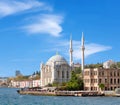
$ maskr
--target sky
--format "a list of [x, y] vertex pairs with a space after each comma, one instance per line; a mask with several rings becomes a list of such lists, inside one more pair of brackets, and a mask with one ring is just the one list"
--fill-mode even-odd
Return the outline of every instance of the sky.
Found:
[[81, 63], [81, 40], [82, 32], [84, 33], [85, 43], [85, 64], [102, 63], [110, 59], [114, 61], [120, 61], [120, 5], [119, 7], [120, 1], [118, 0], [0, 0], [0, 76], [15, 76], [15, 71], [20, 70], [23, 75], [31, 75], [35, 71], [40, 70], [40, 63], [42, 62], [45, 64], [50, 57], [55, 55], [57, 52], [65, 58], [69, 62], [69, 44], [70, 36], [72, 36], [73, 44], [73, 57], [74, 63]]

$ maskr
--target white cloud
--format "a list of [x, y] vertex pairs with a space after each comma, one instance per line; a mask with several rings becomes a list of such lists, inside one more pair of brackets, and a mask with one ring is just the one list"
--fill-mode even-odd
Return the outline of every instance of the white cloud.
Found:
[[39, 10], [47, 10], [51, 11], [53, 9], [51, 7], [46, 4], [42, 2], [40, 2], [36, 0], [25, 0], [27, 1], [23, 0], [19, 1], [20, 0], [1, 0], [0, 3], [0, 17], [2, 17], [10, 15], [21, 12], [28, 10], [33, 10], [31, 9], [39, 8]]
[[[85, 57], [87, 57], [93, 54], [105, 51], [112, 49], [112, 47], [98, 44], [94, 43], [89, 43], [91, 44], [86, 44], [85, 47]], [[75, 60], [81, 59], [81, 51], [80, 44], [79, 44], [76, 46], [73, 47], [75, 48], [73, 54], [75, 55], [73, 55]], [[79, 49], [78, 50], [78, 48], [79, 48]]]
[[40, 13], [43, 12], [43, 11], [45, 12], [49, 12], [49, 13], [54, 9], [46, 3], [38, 1], [38, 0], [11, 0], [12, 1], [8, 0], [1, 0], [0, 3], [0, 17], [4, 17], [10, 15], [12, 15], [18, 13], [22, 13], [28, 11], [26, 12], [30, 11], [34, 12], [34, 10], [39, 11], [42, 11], [40, 12], [39, 13], [40, 15], [38, 17], [38, 12], [37, 11], [37, 15], [36, 18], [35, 18], [26, 25], [25, 25], [21, 28], [23, 29], [29, 33], [30, 34], [38, 34], [36, 33], [48, 34], [52, 36], [58, 37], [62, 31], [61, 22], [62, 24], [63, 18], [61, 15], [50, 14], [52, 15], [48, 14], [42, 14]]
[[28, 33], [33, 34], [41, 33], [44, 34], [50, 34], [51, 36], [55, 36], [56, 37], [60, 36], [60, 34], [62, 31], [62, 27], [59, 25], [62, 23], [63, 19], [63, 17], [59, 15], [57, 15], [51, 14], [53, 15], [49, 14], [45, 14], [41, 15], [36, 18], [33, 19], [36, 21], [33, 21], [35, 22], [29, 25], [24, 26], [23, 29], [25, 29]]
[[[112, 47], [98, 44], [94, 43], [88, 43], [86, 44], [85, 45], [85, 57], [87, 57], [93, 54], [94, 54], [105, 51], [112, 49]], [[58, 50], [64, 54], [69, 57], [69, 41], [60, 41], [62, 42], [57, 41], [57, 42], [52, 45], [56, 45], [53, 47], [57, 48], [56, 47], [60, 49]], [[77, 60], [81, 59], [81, 42], [79, 41], [73, 40], [73, 55], [74, 61], [78, 61]], [[51, 51], [50, 49], [49, 51]]]

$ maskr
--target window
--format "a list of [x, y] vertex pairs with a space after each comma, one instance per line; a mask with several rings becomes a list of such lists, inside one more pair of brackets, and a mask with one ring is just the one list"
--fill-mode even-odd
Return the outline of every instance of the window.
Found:
[[107, 83], [107, 79], [105, 79], [105, 83]]
[[119, 77], [119, 72], [117, 73], [118, 75]]
[[116, 79], [114, 79], [114, 84], [116, 84]]
[[102, 73], [102, 76], [104, 76], [104, 70]]
[[114, 72], [114, 76], [116, 76], [116, 72]]
[[91, 77], [92, 75], [92, 70], [91, 72]]
[[111, 85], [112, 83], [112, 78], [110, 81]]
[[110, 72], [110, 76], [112, 76], [112, 72]]
[[106, 90], [108, 90], [106, 86], [105, 89]]
[[58, 72], [58, 79], [59, 77], [59, 70]]
[[91, 83], [93, 83], [93, 79], [91, 79]]
[[69, 78], [69, 72], [67, 70], [67, 78]]
[[64, 71], [62, 71], [62, 78], [64, 78]]
[[99, 79], [99, 83], [101, 83], [101, 81], [103, 80]]
[[99, 72], [99, 76], [101, 76], [101, 72]]
[[118, 80], [118, 85], [120, 82], [118, 78]]

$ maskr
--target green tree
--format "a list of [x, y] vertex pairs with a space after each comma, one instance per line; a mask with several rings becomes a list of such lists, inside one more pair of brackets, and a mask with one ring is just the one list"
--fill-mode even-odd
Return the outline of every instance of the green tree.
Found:
[[53, 86], [57, 87], [60, 86], [60, 83], [56, 82], [53, 82], [52, 85]]
[[117, 64], [113, 64], [109, 67], [115, 69], [117, 68]]
[[83, 80], [82, 79], [77, 77], [74, 71], [72, 71], [71, 78], [71, 79], [66, 85], [67, 90], [82, 90], [83, 88]]
[[74, 72], [76, 73], [74, 74], [80, 74], [81, 72], [81, 68], [79, 67], [80, 68], [75, 68]]
[[120, 62], [117, 62], [117, 68], [120, 68]]
[[99, 83], [99, 87], [102, 91], [104, 89], [105, 85], [101, 83], [100, 85]]
[[47, 86], [46, 84], [46, 87], [52, 87], [52, 84], [50, 83], [49, 82]]
[[29, 80], [29, 76], [24, 76], [21, 75], [17, 76], [13, 79], [16, 81], [18, 81]]
[[103, 64], [99, 63], [95, 64], [91, 64], [85, 65], [85, 68], [99, 68], [103, 67]]

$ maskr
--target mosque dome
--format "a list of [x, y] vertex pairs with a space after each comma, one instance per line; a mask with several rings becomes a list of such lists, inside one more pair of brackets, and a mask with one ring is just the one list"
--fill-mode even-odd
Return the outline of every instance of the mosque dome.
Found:
[[62, 55], [57, 54], [53, 56], [47, 61], [46, 65], [52, 65], [53, 61], [56, 65], [68, 64], [64, 57], [60, 56]]

